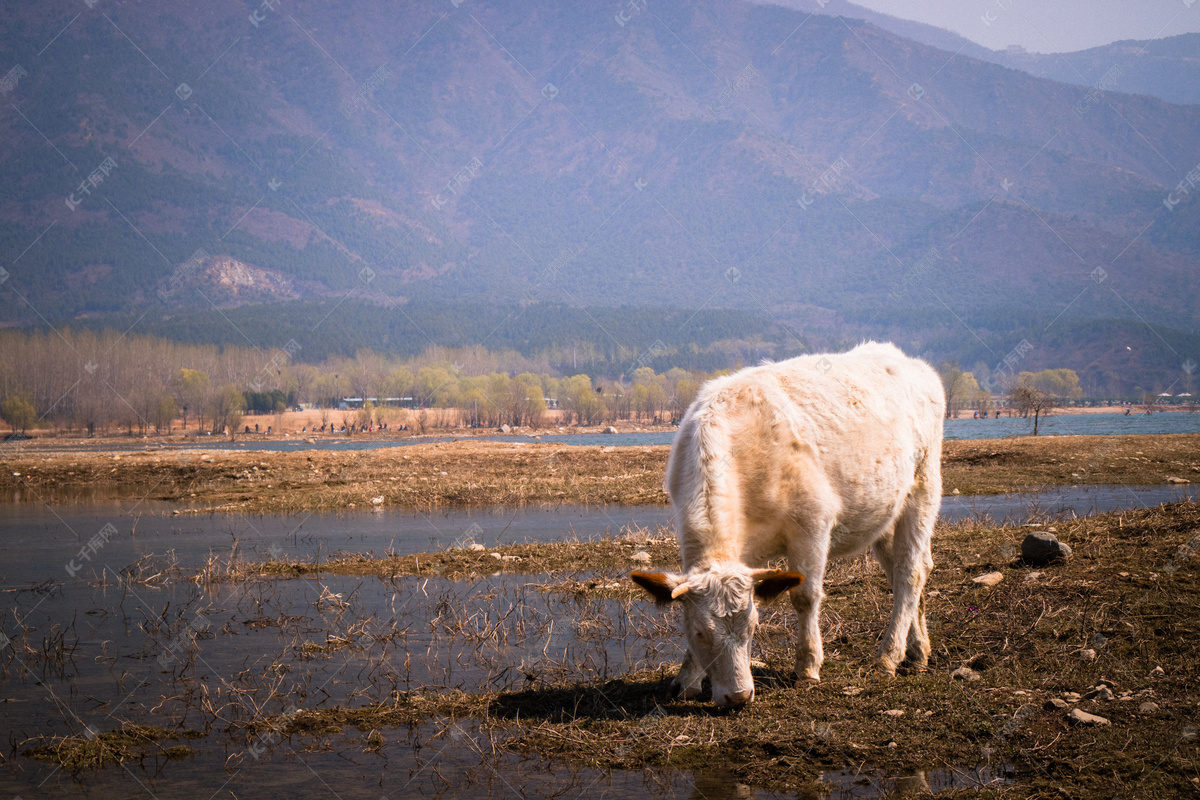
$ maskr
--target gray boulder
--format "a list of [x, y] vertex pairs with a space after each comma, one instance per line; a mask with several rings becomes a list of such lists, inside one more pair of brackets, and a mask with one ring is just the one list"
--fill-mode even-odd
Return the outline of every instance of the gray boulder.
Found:
[[1035, 566], [1043, 566], [1069, 558], [1072, 552], [1069, 546], [1059, 541], [1053, 534], [1042, 531], [1036, 531], [1028, 534], [1022, 543], [1021, 550], [1022, 559], [1025, 563]]

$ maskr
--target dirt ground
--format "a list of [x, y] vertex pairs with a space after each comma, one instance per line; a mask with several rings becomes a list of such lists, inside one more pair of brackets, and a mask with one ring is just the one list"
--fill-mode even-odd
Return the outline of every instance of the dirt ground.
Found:
[[[540, 504], [666, 504], [662, 483], [669, 446], [576, 446], [544, 442], [522, 443], [464, 440], [350, 452], [277, 452], [164, 448], [135, 452], [78, 451], [27, 444], [0, 457], [0, 495], [9, 500], [43, 500], [59, 503], [108, 498], [131, 504], [146, 499], [180, 502], [190, 511], [229, 510], [266, 513], [380, 507], [415, 509]], [[945, 494], [990, 494], [1075, 484], [1147, 485], [1200, 481], [1200, 434], [1171, 435], [1035, 437], [945, 442], [942, 475]]]
[[[628, 673], [593, 684], [532, 678], [520, 691], [471, 693], [416, 691], [370, 706], [316, 709], [259, 724], [296, 736], [328, 737], [355, 728], [363, 733], [429, 718], [472, 718], [496, 732], [498, 747], [598, 768], [702, 770], [719, 762], [741, 783], [808, 796], [822, 771], [868, 768], [896, 778], [884, 788], [895, 792], [928, 790], [929, 781], [955, 774], [960, 788], [950, 796], [1059, 797], [1174, 797], [1200, 794], [1200, 745], [1197, 741], [1200, 677], [1195, 667], [1200, 654], [1200, 505], [1183, 503], [1158, 508], [1052, 522], [1042, 526], [1075, 549], [1069, 561], [1034, 569], [1018, 558], [1026, 528], [941, 524], [934, 539], [934, 568], [925, 601], [934, 651], [927, 671], [886, 678], [871, 670], [872, 657], [891, 604], [880, 569], [867, 558], [832, 565], [822, 623], [827, 656], [820, 685], [795, 687], [791, 672], [795, 617], [787, 602], [766, 609], [757, 639], [756, 700], [741, 711], [718, 711], [708, 699], [676, 700], [667, 689], [673, 670]], [[317, 577], [323, 572], [468, 575], [494, 569], [540, 573], [544, 591], [593, 593], [601, 589], [642, 602], [626, 577], [636, 550], [649, 550], [653, 564], [678, 563], [672, 540], [640, 534], [630, 541], [498, 548], [499, 560], [488, 553], [453, 552], [321, 566], [259, 565], [257, 575]], [[977, 585], [972, 578], [994, 571], [1002, 576], [996, 586]], [[1073, 722], [1069, 714], [1077, 709], [1103, 719], [1092, 724]], [[677, 631], [677, 611], [662, 612]], [[976, 677], [951, 674], [966, 665]], [[581, 574], [579, 563], [599, 565]]]

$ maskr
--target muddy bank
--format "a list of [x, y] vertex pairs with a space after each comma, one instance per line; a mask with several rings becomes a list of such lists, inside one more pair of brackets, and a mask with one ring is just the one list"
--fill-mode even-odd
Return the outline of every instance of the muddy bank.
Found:
[[[827, 657], [820, 685], [796, 687], [791, 676], [795, 615], [785, 602], [766, 608], [757, 640], [756, 700], [742, 711], [720, 711], [707, 700], [676, 701], [667, 690], [673, 668], [618, 670], [592, 682], [541, 676], [531, 666], [524, 687], [508, 691], [403, 692], [384, 702], [357, 706], [341, 705], [259, 720], [256, 725], [284, 736], [364, 735], [424, 719], [469, 719], [493, 732], [498, 747], [602, 769], [700, 770], [718, 762], [741, 782], [777, 791], [810, 790], [823, 771], [863, 768], [918, 781], [929, 771], [957, 772], [995, 796], [1178, 796], [1197, 791], [1200, 637], [1200, 505], [1180, 504], [1056, 523], [1048, 528], [1075, 550], [1069, 561], [1034, 570], [1017, 558], [1027, 528], [942, 525], [938, 530], [926, 603], [934, 651], [927, 672], [884, 679], [870, 668], [891, 600], [879, 568], [866, 559], [838, 563], [830, 570], [822, 625]], [[562, 545], [564, 558], [508, 547], [496, 551], [523, 559], [502, 562], [505, 569], [540, 572], [543, 591], [592, 593], [619, 585], [629, 597], [627, 544], [647, 550], [646, 540]], [[425, 574], [423, 564], [451, 564], [443, 553], [404, 562], [377, 561], [378, 575]], [[653, 562], [671, 562], [670, 544], [650, 541]], [[989, 589], [972, 579], [995, 570], [1002, 579]], [[677, 612], [663, 612], [677, 638]], [[965, 665], [974, 672], [963, 680], [951, 674]], [[1078, 710], [1102, 721], [1073, 721]], [[370, 574], [361, 562], [351, 574]]]
[[[390, 506], [413, 509], [540, 504], [666, 504], [662, 484], [668, 446], [570, 446], [561, 444], [460, 441], [363, 452], [305, 452], [171, 451], [112, 453], [27, 449], [0, 458], [0, 493], [4, 498], [66, 502], [77, 496], [104, 496], [124, 502], [152, 499], [184, 503], [192, 510], [227, 510], [264, 513]], [[1200, 481], [1200, 434], [1040, 437], [945, 442], [943, 461], [944, 490], [948, 494], [992, 494], [1065, 485], [1108, 484], [1151, 485], [1177, 481]]]

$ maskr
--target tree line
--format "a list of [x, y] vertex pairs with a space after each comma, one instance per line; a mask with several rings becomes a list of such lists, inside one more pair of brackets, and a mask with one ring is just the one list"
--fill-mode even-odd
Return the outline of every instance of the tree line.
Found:
[[298, 405], [321, 410], [324, 425], [332, 412], [343, 409], [341, 424], [362, 427], [410, 419], [420, 426], [535, 426], [549, 423], [592, 425], [622, 420], [666, 421], [680, 417], [703, 383], [718, 372], [672, 368], [663, 372], [636, 364], [619, 378], [595, 378], [585, 373], [559, 374], [531, 369], [531, 360], [511, 352], [497, 354], [482, 347], [432, 348], [417, 357], [388, 356], [365, 348], [350, 357], [334, 356], [313, 364], [294, 360], [286, 350], [264, 351], [249, 347], [184, 344], [160, 338], [67, 329], [47, 332], [0, 331], [0, 415], [16, 432], [38, 427], [90, 435], [123, 430], [129, 434], [169, 433], [180, 428], [214, 433], [237, 432], [247, 414], [276, 414]]
[[[671, 422], [680, 418], [706, 380], [730, 370], [655, 369], [649, 357], [634, 362], [618, 377], [551, 371], [544, 362], [512, 351], [495, 352], [481, 346], [430, 348], [417, 357], [387, 355], [363, 348], [350, 357], [333, 355], [315, 363], [300, 362], [294, 349], [266, 351], [251, 347], [186, 344], [155, 337], [66, 329], [46, 332], [0, 331], [0, 415], [15, 432], [37, 427], [94, 435], [122, 430], [130, 434], [169, 433], [178, 428], [216, 433], [237, 432], [246, 414], [276, 414], [296, 406], [320, 410], [322, 427], [332, 418], [351, 429], [409, 422], [422, 430], [428, 427], [570, 424], [594, 425], [620, 421]], [[990, 375], [982, 381], [948, 361], [939, 369], [946, 391], [948, 417], [970, 408], [986, 414], [1001, 404], [1037, 418], [1057, 405], [1081, 398], [1079, 378], [1070, 368], [1015, 373], [1002, 382]]]

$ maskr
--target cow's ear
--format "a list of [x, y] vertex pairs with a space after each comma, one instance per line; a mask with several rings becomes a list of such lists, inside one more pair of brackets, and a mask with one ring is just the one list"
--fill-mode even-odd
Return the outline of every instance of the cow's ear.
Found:
[[681, 576], [665, 573], [656, 573], [634, 572], [629, 576], [636, 584], [648, 592], [658, 605], [666, 605], [684, 593], [678, 591], [680, 586], [686, 586], [685, 579]]
[[761, 599], [769, 603], [776, 599], [778, 595], [801, 584], [805, 577], [801, 573], [781, 570], [756, 570], [751, 576], [755, 582], [755, 594]]

